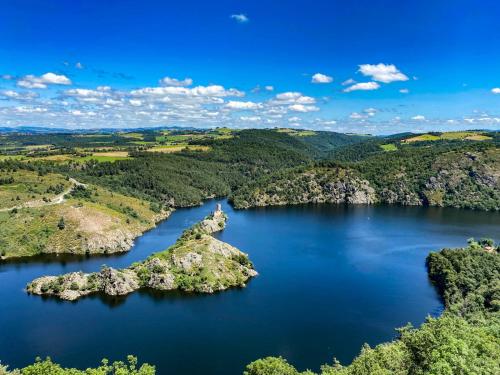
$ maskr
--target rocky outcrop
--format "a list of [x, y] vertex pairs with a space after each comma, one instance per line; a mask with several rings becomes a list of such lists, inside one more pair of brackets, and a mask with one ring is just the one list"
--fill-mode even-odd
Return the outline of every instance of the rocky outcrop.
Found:
[[367, 180], [360, 178], [349, 171], [342, 169], [324, 169], [315, 169], [297, 174], [293, 174], [276, 180], [262, 188], [255, 188], [251, 192], [237, 193], [232, 199], [236, 208], [246, 208], [258, 206], [280, 205], [314, 203], [325, 203], [372, 204], [378, 201], [375, 192]]
[[75, 300], [86, 295], [97, 292], [102, 292], [109, 295], [125, 295], [139, 288], [139, 280], [136, 274], [132, 271], [127, 269], [123, 270], [118, 270], [108, 267], [103, 267], [100, 272], [88, 274], [77, 272], [70, 273], [60, 276], [47, 276], [36, 279], [28, 285], [28, 291], [33, 294], [44, 295], [54, 295], [65, 300]]
[[494, 149], [481, 152], [448, 153], [437, 159], [433, 166], [435, 174], [426, 181], [422, 194], [426, 204], [434, 206], [448, 206], [496, 210], [500, 210], [500, 153]]
[[362, 204], [384, 203], [411, 206], [431, 205], [486, 210], [500, 210], [500, 151], [497, 147], [479, 151], [448, 151], [431, 157], [418, 159], [402, 159], [395, 163], [388, 163], [387, 169], [381, 164], [385, 161], [377, 159], [375, 163], [365, 165], [361, 168], [351, 167], [317, 167], [304, 170], [292, 170], [269, 176], [239, 189], [230, 198], [236, 208], [276, 205], [289, 205], [307, 203], [331, 203]]
[[51, 295], [66, 300], [74, 300], [92, 293], [103, 293], [109, 295], [125, 295], [141, 288], [150, 288], [158, 290], [171, 290], [175, 289], [192, 292], [211, 293], [237, 286], [243, 287], [248, 279], [257, 275], [247, 255], [234, 247], [211, 236], [215, 232], [222, 230], [226, 224], [227, 217], [218, 206], [214, 213], [184, 232], [174, 245], [162, 252], [153, 255], [147, 259], [122, 270], [104, 267], [99, 272], [88, 274], [80, 272], [75, 272], [60, 276], [47, 276], [36, 279], [27, 286], [27, 291], [32, 294], [43, 295]]

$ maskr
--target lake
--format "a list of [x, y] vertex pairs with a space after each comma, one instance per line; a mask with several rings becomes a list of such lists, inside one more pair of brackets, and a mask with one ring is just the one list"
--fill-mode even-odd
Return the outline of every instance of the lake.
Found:
[[73, 303], [27, 295], [23, 289], [30, 280], [45, 274], [53, 275], [79, 270], [90, 272], [98, 270], [103, 263], [113, 267], [125, 267], [173, 244], [182, 231], [212, 211], [218, 201], [213, 200], [200, 207], [178, 210], [156, 228], [139, 238], [129, 253], [108, 257], [43, 257], [23, 262], [0, 264], [0, 360], [13, 368], [30, 364], [36, 356], [49, 356], [65, 366], [84, 367], [97, 365], [103, 356], [112, 360], [125, 359], [126, 354], [134, 354], [142, 361], [157, 365], [158, 374], [241, 374], [246, 364], [258, 358], [270, 355], [283, 356], [300, 369], [318, 370], [319, 366], [336, 358], [345, 364], [357, 355], [364, 342], [374, 345], [395, 338], [395, 328], [410, 322], [419, 326], [428, 315], [439, 315], [444, 307], [426, 275], [425, 259], [429, 251], [465, 245], [468, 237], [500, 237], [500, 214], [451, 209], [413, 207], [320, 205], [266, 208], [235, 212], [225, 201], [221, 201], [229, 219], [227, 228], [216, 236], [249, 254], [259, 274], [243, 289], [234, 289], [213, 295], [140, 292], [117, 298], [89, 297]]

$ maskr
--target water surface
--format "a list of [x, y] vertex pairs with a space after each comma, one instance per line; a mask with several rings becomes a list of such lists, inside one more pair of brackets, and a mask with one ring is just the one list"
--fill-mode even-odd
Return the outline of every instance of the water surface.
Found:
[[178, 210], [166, 221], [137, 240], [131, 251], [120, 256], [80, 258], [52, 257], [0, 265], [0, 356], [3, 363], [16, 367], [27, 365], [37, 356], [49, 356], [66, 366], [85, 367], [97, 365], [101, 358], [122, 359], [128, 354], [138, 355], [139, 359], [156, 365], [159, 374], [241, 374], [246, 363], [271, 354], [284, 356], [300, 369], [311, 368], [316, 371], [322, 363], [331, 362], [333, 356], [345, 363], [351, 361], [365, 341], [372, 345], [395, 338], [394, 328], [410, 323], [418, 325], [429, 315], [439, 315], [443, 306], [426, 276], [425, 258], [429, 251], [447, 247], [463, 246], [468, 237], [500, 237], [500, 214], [451, 209], [375, 206], [344, 206], [326, 205], [267, 208], [235, 212], [227, 203], [221, 202], [230, 219], [227, 228], [216, 236], [248, 253], [260, 274], [244, 289], [235, 289], [213, 295], [189, 295], [178, 293], [155, 293], [144, 291], [118, 298], [89, 297], [73, 303], [27, 295], [23, 290], [26, 283], [39, 276], [81, 270], [88, 272], [97, 271], [103, 263], [115, 267], [125, 267], [171, 245], [182, 231], [202, 218], [214, 208], [216, 201], [211, 201], [200, 207]]

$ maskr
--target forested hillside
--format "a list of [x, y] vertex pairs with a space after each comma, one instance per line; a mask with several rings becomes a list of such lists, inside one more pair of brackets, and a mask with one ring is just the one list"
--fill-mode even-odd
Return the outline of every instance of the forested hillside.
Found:
[[445, 206], [487, 210], [500, 210], [500, 150], [495, 142], [480, 143], [444, 142], [432, 145], [398, 145], [398, 149], [393, 151], [385, 151], [380, 147], [384, 140], [369, 140], [339, 149], [329, 160], [324, 160], [309, 168], [296, 168], [266, 176], [243, 187], [233, 193], [230, 198], [238, 208], [267, 205], [328, 202], [337, 203], [386, 203], [391, 204]]
[[212, 131], [145, 131], [141, 133], [54, 135], [52, 145], [50, 135], [4, 135], [3, 142], [12, 150], [2, 157], [7, 168], [24, 168], [42, 173], [53, 172], [73, 177], [164, 206], [182, 207], [199, 204], [206, 198], [228, 196], [238, 209], [262, 205], [330, 202], [335, 203], [387, 203], [391, 204], [447, 206], [488, 210], [498, 210], [500, 205], [499, 186], [500, 166], [499, 139], [498, 132], [464, 132], [436, 133], [420, 135], [402, 134], [386, 137], [355, 136], [329, 132], [298, 131], [289, 129], [236, 131], [222, 128]]

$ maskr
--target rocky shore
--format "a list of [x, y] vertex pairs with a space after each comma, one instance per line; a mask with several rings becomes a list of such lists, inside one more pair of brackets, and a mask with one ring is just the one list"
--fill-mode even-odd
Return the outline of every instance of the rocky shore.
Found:
[[378, 201], [374, 188], [370, 186], [368, 181], [358, 177], [346, 170], [336, 171], [316, 169], [290, 176], [289, 178], [279, 179], [262, 188], [258, 188], [248, 193], [238, 194], [232, 197], [235, 207], [239, 209], [260, 206], [283, 205], [289, 205], [311, 203], [333, 203], [337, 204], [341, 203], [356, 204], [372, 204]]
[[150, 288], [158, 290], [181, 290], [189, 292], [212, 293], [232, 287], [244, 287], [248, 279], [257, 275], [247, 255], [230, 245], [214, 238], [212, 234], [225, 228], [227, 217], [218, 205], [215, 212], [184, 232], [174, 245], [162, 252], [154, 254], [144, 261], [136, 263], [127, 268], [118, 270], [108, 267], [104, 267], [98, 272], [87, 274], [80, 272], [74, 272], [59, 276], [46, 276], [38, 278], [27, 285], [27, 292], [32, 294], [54, 296], [64, 300], [75, 300], [87, 295], [95, 293], [102, 293], [113, 296], [120, 295], [125, 295], [141, 288]]

